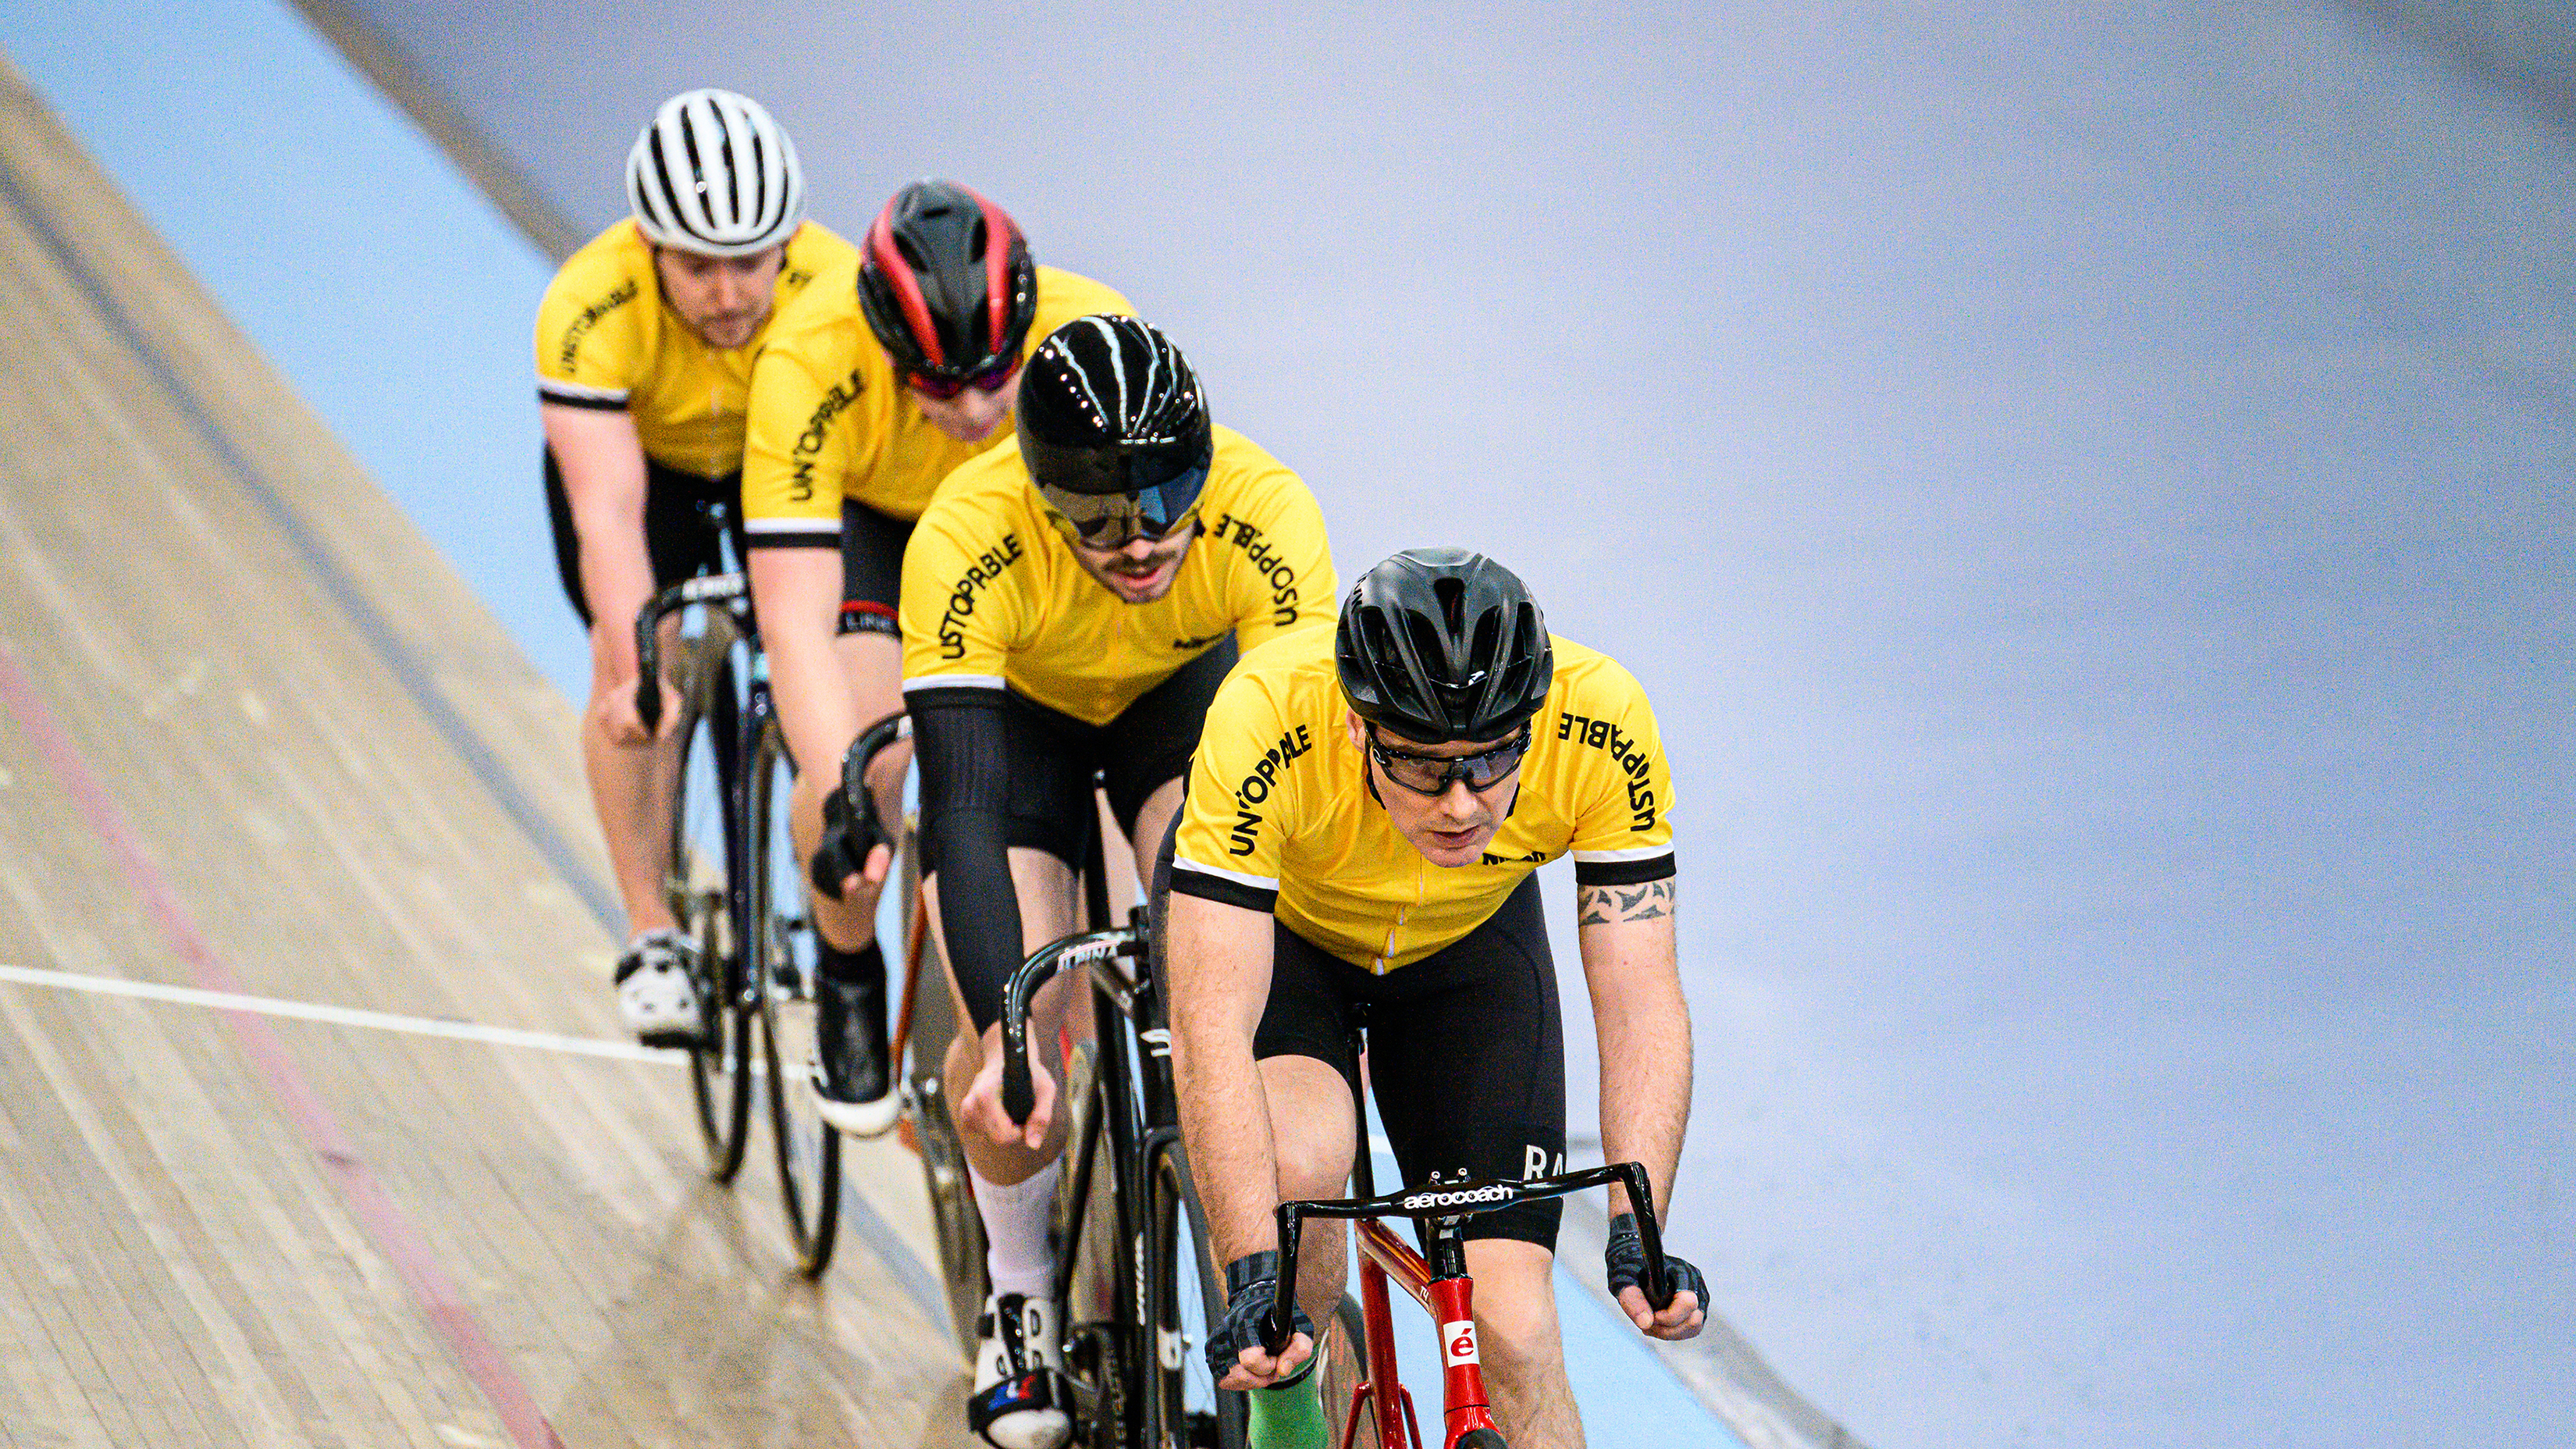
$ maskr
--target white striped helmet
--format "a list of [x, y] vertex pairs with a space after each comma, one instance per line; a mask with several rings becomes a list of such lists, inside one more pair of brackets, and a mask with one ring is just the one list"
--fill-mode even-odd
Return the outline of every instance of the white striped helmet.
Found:
[[667, 99], [638, 137], [627, 163], [627, 190], [637, 224], [649, 242], [711, 256], [746, 256], [788, 240], [804, 217], [804, 190], [800, 165], [792, 143], [759, 103], [730, 91], [706, 87]]

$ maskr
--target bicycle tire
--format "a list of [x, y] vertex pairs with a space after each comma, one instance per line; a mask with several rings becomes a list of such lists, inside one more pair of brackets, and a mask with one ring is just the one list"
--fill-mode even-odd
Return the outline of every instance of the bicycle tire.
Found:
[[812, 923], [802, 907], [800, 861], [789, 831], [792, 771], [781, 728], [773, 715], [763, 721], [746, 763], [746, 890], [749, 949], [746, 969], [761, 1021], [762, 1054], [780, 1200], [801, 1272], [811, 1279], [827, 1270], [838, 1238], [841, 1149], [839, 1133], [815, 1112], [811, 1080], [815, 1019]]
[[698, 946], [694, 985], [704, 1014], [704, 1031], [688, 1050], [692, 1095], [713, 1181], [730, 1184], [745, 1158], [752, 1092], [750, 1020], [738, 987], [742, 977], [733, 872], [737, 829], [732, 813], [732, 788], [738, 776], [738, 694], [728, 646], [729, 630], [684, 640], [676, 665], [685, 714], [677, 724], [682, 744], [676, 770], [664, 884], [665, 901], [683, 931]]
[[940, 1269], [959, 1353], [971, 1366], [980, 1343], [976, 1325], [989, 1289], [984, 1231], [946, 1094], [944, 1060], [955, 1029], [953, 1008], [941, 972], [941, 956], [933, 942], [913, 942], [909, 935], [922, 917], [911, 908], [921, 892], [917, 823], [908, 820], [900, 859], [907, 962], [916, 948], [923, 953], [923, 977], [914, 999], [908, 1048], [905, 1103], [931, 1209]]
[[1145, 1443], [1152, 1449], [1246, 1449], [1248, 1406], [1242, 1393], [1218, 1390], [1204, 1355], [1210, 1325], [1223, 1319], [1226, 1307], [1223, 1274], [1178, 1141], [1166, 1141], [1149, 1166], [1145, 1234], [1148, 1255], [1146, 1293], [1149, 1322], [1138, 1350], [1146, 1356]]
[[1335, 1329], [1324, 1345], [1325, 1360], [1319, 1369], [1319, 1391], [1332, 1444], [1350, 1443], [1356, 1449], [1379, 1449], [1373, 1405], [1365, 1399], [1354, 1402], [1354, 1392], [1367, 1380], [1364, 1315], [1356, 1298], [1346, 1292], [1335, 1307]]

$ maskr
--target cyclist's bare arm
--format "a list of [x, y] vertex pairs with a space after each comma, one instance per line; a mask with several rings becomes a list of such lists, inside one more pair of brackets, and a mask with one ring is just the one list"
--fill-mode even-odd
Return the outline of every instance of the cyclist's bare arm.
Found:
[[768, 656], [776, 708], [791, 753], [802, 769], [820, 770], [837, 779], [839, 761], [865, 725], [835, 645], [844, 587], [842, 558], [838, 547], [769, 547], [749, 550], [748, 570], [762, 641]]
[[1267, 1001], [1272, 969], [1273, 919], [1265, 913], [1174, 891], [1167, 910], [1167, 971], [1176, 1089], [1192, 1170], [1217, 1249], [1225, 1261], [1276, 1247], [1277, 1170], [1267, 1097], [1254, 1056], [1254, 1037]]
[[[629, 702], [622, 707], [630, 722], [637, 664], [632, 631], [635, 617], [654, 591], [645, 530], [647, 467], [633, 419], [627, 412], [540, 403], [543, 432], [561, 473], [578, 543], [581, 582], [594, 619], [609, 685]], [[633, 721], [618, 733], [642, 739], [641, 721]]]
[[[1675, 925], [1676, 881], [1577, 887], [1579, 945], [1598, 1034], [1603, 1149], [1606, 1161], [1637, 1160], [1648, 1169], [1658, 1209], [1668, 1206], [1687, 1120], [1692, 1082], [1692, 1042], [1687, 1005], [1678, 978]], [[1683, 1337], [1697, 1330], [1699, 1305], [1686, 1293], [1660, 1314], [1647, 1316], [1643, 1296], [1630, 1288], [1621, 1299], [1640, 1328], [1659, 1337]], [[1622, 1190], [1612, 1189], [1612, 1212], [1636, 1211]]]
[[[1255, 1033], [1267, 1003], [1273, 966], [1273, 921], [1270, 914], [1174, 892], [1167, 907], [1165, 984], [1169, 999], [1176, 1092], [1192, 1174], [1221, 1264], [1279, 1247], [1274, 1214], [1280, 1200], [1269, 1102], [1253, 1052]], [[1294, 1370], [1313, 1352], [1312, 1340], [1302, 1332], [1275, 1358], [1257, 1345], [1242, 1352], [1243, 1366], [1227, 1375], [1225, 1385], [1236, 1388], [1261, 1387]]]

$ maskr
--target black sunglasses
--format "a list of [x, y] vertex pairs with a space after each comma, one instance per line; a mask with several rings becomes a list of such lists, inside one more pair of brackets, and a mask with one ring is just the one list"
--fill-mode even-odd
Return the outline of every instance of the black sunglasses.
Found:
[[1433, 757], [1390, 750], [1379, 742], [1372, 726], [1367, 737], [1367, 748], [1390, 779], [1412, 792], [1435, 797], [1445, 794], [1452, 782], [1464, 781], [1472, 792], [1490, 789], [1517, 769], [1532, 742], [1532, 730], [1526, 726], [1513, 738], [1482, 752], [1458, 757]]
[[1046, 504], [1074, 530], [1084, 544], [1097, 549], [1120, 549], [1140, 538], [1160, 542], [1195, 521], [1199, 497], [1207, 479], [1206, 468], [1192, 468], [1166, 482], [1124, 493], [1082, 494], [1041, 484], [1037, 488]]

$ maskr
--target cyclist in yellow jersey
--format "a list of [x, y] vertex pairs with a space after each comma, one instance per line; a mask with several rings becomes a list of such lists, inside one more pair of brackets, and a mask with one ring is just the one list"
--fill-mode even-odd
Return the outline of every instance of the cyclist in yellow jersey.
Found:
[[[904, 688], [921, 760], [925, 886], [963, 1021], [945, 1068], [985, 1230], [994, 1292], [969, 1409], [970, 1427], [1004, 1449], [1056, 1444], [1066, 1434], [1046, 1226], [1062, 1143], [1052, 1129], [1054, 1087], [1044, 1059], [1036, 1063], [1037, 1106], [1026, 1125], [1011, 1124], [999, 1104], [1001, 1003], [1006, 978], [1031, 949], [1074, 928], [1076, 875], [1096, 826], [1095, 770], [1145, 875], [1179, 805], [1183, 777], [1209, 700], [1241, 649], [1296, 631], [1320, 634], [1337, 586], [1319, 508], [1299, 478], [1239, 433], [1211, 425], [1196, 378], [1176, 347], [1149, 325], [1124, 317], [1081, 317], [1052, 333], [1029, 361], [1018, 400], [1019, 437], [952, 474], [920, 521], [904, 560]], [[1030, 1037], [1047, 1043], [1085, 1024], [1055, 988], [1041, 993]]]
[[[1634, 678], [1605, 655], [1551, 635], [1519, 578], [1479, 553], [1428, 548], [1394, 555], [1357, 581], [1333, 630], [1290, 636], [1247, 654], [1211, 704], [1164, 880], [1173, 1055], [1185, 1140], [1229, 1288], [1229, 1310], [1206, 1346], [1214, 1373], [1252, 1394], [1257, 1447], [1319, 1442], [1310, 1328], [1273, 1359], [1257, 1328], [1277, 1295], [1274, 1209], [1283, 1199], [1339, 1196], [1352, 1166], [1358, 1074], [1347, 1037], [1355, 1015], [1370, 1024], [1370, 1082], [1405, 1183], [1542, 1176], [1562, 1169], [1565, 1138], [1562, 1043], [1555, 976], [1533, 873], [1544, 862], [1573, 853], [1580, 948], [1599, 1034], [1604, 1153], [1647, 1166], [1659, 1206], [1668, 1202], [1689, 1105], [1691, 1040], [1675, 957], [1671, 782], [1651, 708]], [[1510, 1444], [1530, 1449], [1583, 1442], [1564, 1372], [1550, 1277], [1560, 1204], [1550, 1200], [1471, 1219], [1465, 1233], [1493, 1410]], [[1612, 1289], [1642, 1332], [1669, 1339], [1697, 1333], [1707, 1292], [1695, 1268], [1667, 1257], [1680, 1293], [1659, 1313], [1643, 1301], [1641, 1251], [1623, 1199], [1608, 1258]], [[1344, 1238], [1310, 1238], [1297, 1299], [1301, 1326], [1323, 1319], [1342, 1289]]]
[[694, 90], [666, 101], [631, 149], [626, 176], [633, 213], [572, 255], [553, 279], [539, 308], [535, 345], [549, 507], [562, 586], [591, 634], [592, 687], [581, 730], [584, 760], [631, 935], [617, 969], [620, 1003], [630, 1024], [647, 1042], [676, 1043], [696, 1032], [699, 1015], [684, 957], [694, 948], [678, 931], [662, 895], [675, 738], [650, 739], [635, 709], [634, 617], [658, 587], [722, 568], [726, 520], [736, 528], [746, 400], [753, 362], [776, 312], [823, 271], [854, 264], [855, 249], [819, 224], [805, 220], [802, 177], [793, 146], [757, 102], [721, 90]]
[[[864, 1135], [887, 1130], [898, 1115], [886, 1047], [885, 968], [873, 927], [885, 861], [872, 813], [849, 814], [839, 788], [839, 761], [867, 725], [901, 710], [897, 601], [905, 542], [941, 477], [1007, 438], [1023, 359], [1057, 322], [1088, 312], [1128, 310], [1117, 292], [1069, 273], [1036, 266], [1021, 230], [999, 206], [957, 183], [928, 179], [899, 189], [867, 232], [858, 257], [823, 273], [774, 323], [751, 378], [742, 496], [751, 589], [790, 755], [800, 764], [790, 818], [797, 850], [816, 886], [818, 1110], [839, 1128]], [[871, 774], [883, 818], [897, 818], [900, 781], [910, 753], [899, 746], [880, 755]]]

